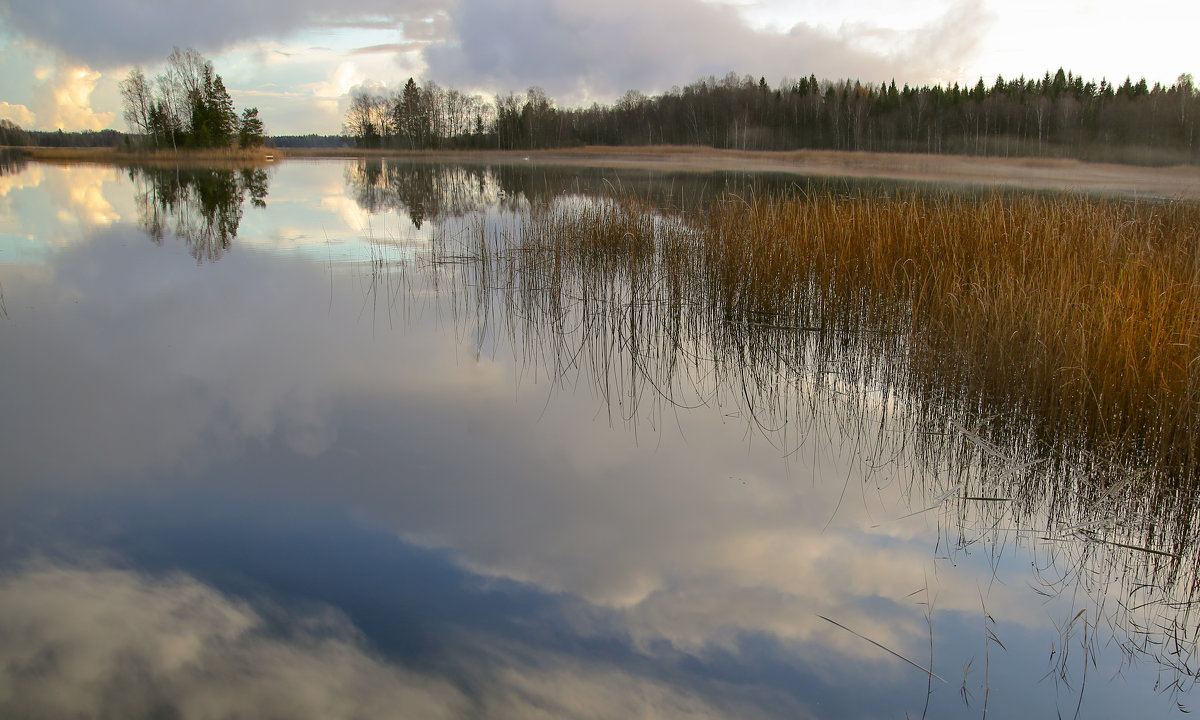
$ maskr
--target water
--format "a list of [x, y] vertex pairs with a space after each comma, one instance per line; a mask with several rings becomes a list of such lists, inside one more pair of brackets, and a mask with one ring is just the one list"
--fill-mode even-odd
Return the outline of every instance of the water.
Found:
[[1073, 499], [979, 498], [959, 483], [988, 471], [966, 455], [938, 455], [912, 437], [904, 398], [877, 376], [851, 372], [856, 356], [820, 356], [822, 382], [765, 372], [697, 345], [675, 346], [638, 310], [538, 312], [458, 248], [482, 231], [518, 233], [531, 205], [581, 202], [617, 187], [661, 202], [698, 203], [718, 191], [789, 192], [794, 179], [626, 174], [540, 169], [288, 161], [263, 171], [126, 170], [90, 165], [6, 164], [0, 183], [0, 713], [8, 717], [99, 715], [379, 717], [1168, 717], [1191, 705], [1190, 565], [1164, 563], [1148, 548], [1122, 548], [1064, 526]]

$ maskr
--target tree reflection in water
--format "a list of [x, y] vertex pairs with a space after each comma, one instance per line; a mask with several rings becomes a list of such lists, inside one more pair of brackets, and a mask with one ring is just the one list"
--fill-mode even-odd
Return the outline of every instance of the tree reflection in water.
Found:
[[269, 181], [266, 171], [259, 168], [225, 169], [198, 167], [151, 167], [132, 167], [129, 173], [137, 188], [135, 199], [138, 207], [139, 224], [155, 243], [161, 244], [167, 234], [182, 238], [197, 262], [215, 261], [231, 248], [243, 216], [243, 207], [247, 199], [254, 207], [265, 207]]
[[419, 229], [426, 221], [459, 216], [481, 209], [505, 196], [496, 177], [482, 168], [472, 168], [421, 163], [405, 163], [383, 160], [361, 160], [347, 166], [345, 173], [347, 185], [359, 206], [368, 212], [375, 213], [393, 210], [407, 215], [413, 226]]
[[17, 175], [25, 169], [27, 162], [22, 152], [18, 149], [6, 148], [0, 148], [0, 177], [7, 175]]
[[608, 169], [519, 164], [449, 164], [394, 158], [390, 159], [360, 159], [348, 164], [344, 173], [348, 192], [365, 212], [378, 213], [390, 210], [405, 214], [415, 227], [496, 207], [516, 211], [566, 196], [590, 196], [613, 191], [629, 192], [657, 205], [692, 206], [708, 202], [724, 193], [781, 192], [816, 186], [857, 192], [881, 187], [890, 188], [897, 183], [855, 179], [820, 179], [758, 173], [711, 173], [622, 170], [619, 179]]

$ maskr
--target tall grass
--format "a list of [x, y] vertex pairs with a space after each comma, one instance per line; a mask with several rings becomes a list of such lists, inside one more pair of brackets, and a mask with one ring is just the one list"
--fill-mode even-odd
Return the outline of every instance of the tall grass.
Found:
[[884, 332], [906, 337], [911, 380], [948, 399], [981, 403], [992, 412], [1037, 420], [1030, 429], [1041, 442], [1088, 436], [1112, 451], [1146, 460], [1153, 471], [1196, 478], [1200, 409], [1200, 337], [1200, 205], [1136, 203], [1068, 197], [986, 195], [981, 197], [902, 195], [884, 198], [801, 197], [789, 200], [724, 201], [689, 219], [717, 306], [727, 318], [748, 320], [764, 312], [792, 317], [797, 323]]
[[[1120, 519], [1125, 545], [1177, 548], [1192, 541], [1200, 482], [1200, 205], [1022, 194], [930, 194], [874, 191], [852, 196], [804, 192], [781, 198], [726, 195], [686, 210], [665, 210], [630, 196], [533, 204], [513, 229], [475, 235], [473, 286], [501, 291], [509, 319], [556, 330], [520, 334], [533, 352], [572, 359], [589, 358], [596, 385], [630, 417], [644, 387], [672, 398], [687, 375], [730, 378], [762, 427], [797, 426], [784, 386], [872, 388], [878, 402], [905, 409], [911, 444], [932, 463], [992, 466], [999, 486], [977, 488], [976, 494], [1008, 497], [1031, 514], [1052, 497], [1063, 517], [1093, 518], [1102, 504]], [[568, 346], [567, 335], [586, 336], [586, 348]]]
[[904, 193], [887, 197], [802, 196], [786, 200], [727, 200], [685, 217], [703, 264], [714, 312], [732, 323], [750, 323], [770, 312], [783, 325], [819, 327], [823, 335], [858, 338], [851, 351], [865, 357], [872, 381], [888, 385], [913, 409], [913, 427], [927, 456], [943, 464], [970, 455], [995, 471], [977, 475], [973, 496], [1007, 498], [1011, 518], [1050, 516], [1053, 531], [1073, 534], [1087, 524], [1086, 544], [1122, 548], [1137, 557], [1121, 572], [1195, 598], [1200, 554], [1195, 533], [1200, 510], [1200, 205], [1041, 195], [932, 196]]
[[1195, 485], [1200, 471], [1200, 205], [1025, 194], [941, 195], [902, 192], [852, 197], [810, 193], [781, 198], [723, 196], [699, 209], [666, 213], [632, 197], [533, 206], [518, 235], [492, 244], [515, 248], [520, 260], [498, 269], [529, 298], [591, 298], [619, 287], [624, 295], [606, 301], [632, 303], [631, 311], [649, 313], [676, 338], [687, 325], [692, 338], [707, 337], [714, 358], [744, 365], [759, 355], [788, 362], [816, 348], [851, 344], [870, 358], [851, 358], [862, 372], [938, 412], [932, 414], [984, 433], [996, 446], [1056, 464], [1089, 461], [1097, 472], [1106, 464], [1135, 465], [1150, 477]]

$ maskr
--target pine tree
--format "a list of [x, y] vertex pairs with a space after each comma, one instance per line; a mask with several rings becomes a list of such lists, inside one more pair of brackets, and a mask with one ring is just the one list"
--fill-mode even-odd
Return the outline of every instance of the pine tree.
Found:
[[259, 119], [257, 106], [245, 109], [239, 124], [239, 147], [244, 148], [257, 147], [262, 145], [264, 138], [264, 129], [262, 121]]

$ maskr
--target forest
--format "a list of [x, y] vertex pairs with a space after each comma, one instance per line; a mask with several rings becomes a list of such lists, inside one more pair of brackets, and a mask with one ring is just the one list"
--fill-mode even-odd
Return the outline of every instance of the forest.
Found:
[[1081, 159], [1158, 164], [1200, 161], [1196, 124], [1200, 116], [1200, 95], [1190, 74], [1181, 75], [1173, 86], [1126, 78], [1122, 84], [1088, 80], [1061, 69], [1038, 79], [997, 80], [990, 86], [979, 80], [973, 87], [928, 85], [865, 84], [858, 80], [822, 81], [812, 75], [771, 87], [765, 79], [731, 73], [720, 79], [710, 77], [651, 97], [631, 89], [616, 104], [562, 109], [539, 88], [496, 97], [492, 102], [429, 82], [419, 86], [411, 77], [401, 90], [391, 93], [358, 90], [352, 96], [343, 131], [360, 148], [548, 148], [581, 145], [694, 145], [751, 150], [817, 149], [1006, 156], [1076, 157]]

